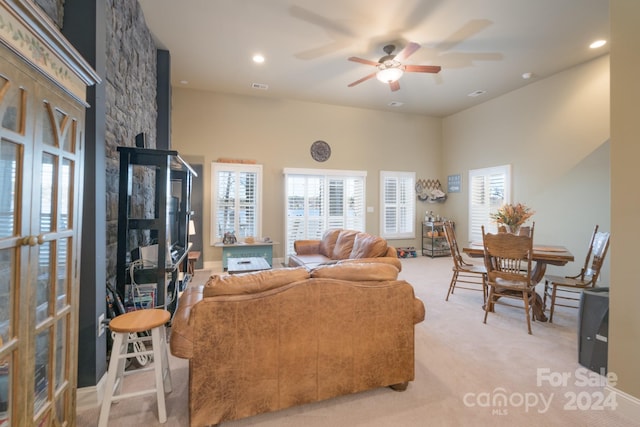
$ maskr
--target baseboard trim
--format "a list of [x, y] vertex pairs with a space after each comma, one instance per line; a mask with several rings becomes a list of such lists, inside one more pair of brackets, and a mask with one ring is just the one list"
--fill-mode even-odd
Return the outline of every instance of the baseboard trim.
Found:
[[628, 418], [637, 420], [640, 419], [640, 399], [637, 398], [617, 389], [614, 387], [608, 385], [605, 386], [605, 390], [615, 394], [617, 406], [616, 410]]
[[76, 411], [81, 411], [98, 407], [102, 402], [106, 385], [107, 374], [105, 373], [95, 386], [78, 388], [76, 395]]

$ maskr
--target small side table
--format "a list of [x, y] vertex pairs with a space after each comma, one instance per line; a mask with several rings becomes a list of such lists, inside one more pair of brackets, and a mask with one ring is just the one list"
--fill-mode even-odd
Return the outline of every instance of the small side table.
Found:
[[187, 273], [190, 275], [194, 275], [195, 269], [195, 263], [199, 258], [202, 252], [198, 251], [190, 251], [188, 254], [188, 262]]

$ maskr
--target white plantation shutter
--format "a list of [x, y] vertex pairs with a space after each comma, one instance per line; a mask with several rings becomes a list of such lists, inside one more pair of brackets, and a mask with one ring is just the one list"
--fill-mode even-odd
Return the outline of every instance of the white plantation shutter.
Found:
[[234, 232], [236, 237], [241, 241], [248, 237], [261, 237], [261, 197], [262, 165], [256, 165], [220, 163], [212, 162], [212, 210], [211, 245], [221, 241], [225, 232]]
[[415, 172], [404, 172], [380, 171], [381, 193], [381, 236], [388, 239], [396, 239], [415, 238]]
[[286, 230], [287, 234], [286, 239], [290, 244], [291, 249], [294, 240], [311, 239], [320, 239], [325, 228], [326, 219], [324, 197], [324, 186], [325, 180], [323, 176], [287, 175], [285, 180], [286, 190], [286, 209], [287, 221]]
[[293, 244], [294, 240], [311, 239], [320, 239], [326, 230], [332, 228], [342, 228], [365, 231], [365, 184], [366, 172], [358, 171], [293, 169], [285, 169], [286, 219], [286, 233], [285, 256], [293, 252]]
[[504, 165], [495, 167], [471, 170], [469, 172], [469, 240], [473, 242], [480, 242], [482, 238], [481, 226], [484, 225], [487, 231], [496, 232], [496, 225], [491, 221], [490, 214], [496, 212], [503, 204], [511, 202], [510, 192], [511, 173], [511, 169], [510, 165]]

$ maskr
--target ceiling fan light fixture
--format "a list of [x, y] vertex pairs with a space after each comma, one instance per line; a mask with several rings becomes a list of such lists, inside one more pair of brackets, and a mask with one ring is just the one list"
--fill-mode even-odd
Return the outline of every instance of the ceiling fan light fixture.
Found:
[[391, 68], [381, 68], [376, 74], [376, 78], [380, 81], [384, 83], [391, 83], [396, 81], [401, 78], [404, 72], [402, 68], [398, 67]]

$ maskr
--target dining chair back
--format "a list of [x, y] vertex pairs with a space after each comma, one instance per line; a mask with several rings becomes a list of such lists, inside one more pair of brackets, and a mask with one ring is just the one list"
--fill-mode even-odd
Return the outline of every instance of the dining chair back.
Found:
[[[484, 266], [471, 263], [467, 261], [462, 257], [457, 240], [455, 232], [454, 225], [451, 221], [444, 221], [444, 228], [445, 234], [453, 262], [452, 270], [453, 272], [445, 301], [448, 301], [450, 295], [453, 294], [456, 288], [483, 292], [483, 302], [486, 303], [487, 292], [486, 277], [486, 270]], [[459, 286], [458, 283], [464, 283], [464, 286]]]
[[[591, 288], [595, 286], [599, 278], [604, 261], [608, 250], [610, 239], [610, 233], [599, 231], [599, 226], [595, 225], [588, 248], [584, 264], [579, 273], [573, 276], [566, 276], [548, 275], [545, 277], [544, 300], [545, 305], [548, 297], [550, 300], [550, 307], [549, 322], [553, 322], [553, 317], [556, 306], [575, 308], [579, 308], [580, 295], [585, 288]], [[562, 300], [567, 302], [562, 303], [556, 300]]]
[[486, 323], [488, 312], [493, 311], [496, 304], [511, 305], [503, 302], [502, 298], [519, 299], [523, 302], [527, 323], [528, 333], [531, 334], [531, 300], [535, 292], [535, 284], [532, 279], [533, 234], [535, 226], [532, 226], [528, 235], [521, 235], [500, 232], [496, 234], [485, 233], [483, 225], [482, 230], [485, 267], [487, 271], [487, 283], [489, 290], [487, 302], [485, 306], [484, 323]]

